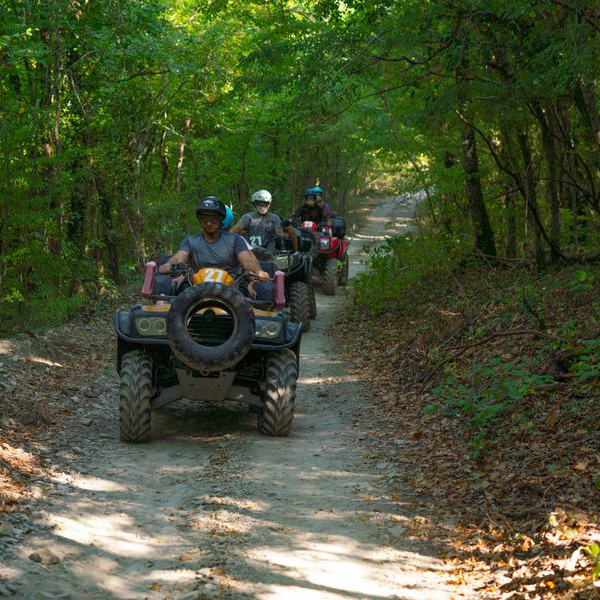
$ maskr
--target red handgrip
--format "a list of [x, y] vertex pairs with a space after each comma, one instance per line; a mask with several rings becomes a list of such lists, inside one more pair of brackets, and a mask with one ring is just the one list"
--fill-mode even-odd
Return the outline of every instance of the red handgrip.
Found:
[[145, 269], [143, 286], [141, 292], [142, 296], [147, 297], [152, 295], [154, 277], [156, 269], [156, 262], [152, 261], [146, 263], [144, 269]]
[[285, 307], [285, 273], [279, 270], [274, 273], [275, 291], [275, 305], [277, 308], [281, 308]]

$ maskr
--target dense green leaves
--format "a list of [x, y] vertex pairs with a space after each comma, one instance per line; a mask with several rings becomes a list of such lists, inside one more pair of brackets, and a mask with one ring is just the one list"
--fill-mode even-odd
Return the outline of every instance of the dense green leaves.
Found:
[[482, 255], [501, 254], [539, 264], [585, 254], [597, 240], [596, 223], [600, 206], [600, 124], [595, 78], [599, 65], [599, 12], [585, 3], [466, 1], [459, 2], [372, 0], [232, 3], [226, 0], [80, 3], [69, 0], [12, 3], [1, 0], [0, 10], [0, 298], [5, 316], [15, 317], [18, 307], [10, 298], [47, 299], [50, 313], [53, 300], [86, 293], [127, 275], [148, 256], [173, 249], [181, 236], [195, 226], [191, 208], [199, 194], [218, 193], [240, 213], [248, 208], [251, 191], [262, 186], [274, 192], [276, 212], [289, 213], [299, 200], [302, 191], [319, 177], [334, 208], [343, 212], [349, 195], [366, 186], [382, 186], [394, 193], [420, 188], [429, 190], [420, 233], [437, 238], [431, 245], [447, 256], [463, 256], [469, 243]]

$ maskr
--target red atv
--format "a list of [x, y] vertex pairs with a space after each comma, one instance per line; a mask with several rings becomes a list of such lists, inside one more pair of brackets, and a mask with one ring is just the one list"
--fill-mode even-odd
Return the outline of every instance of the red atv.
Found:
[[332, 227], [323, 224], [319, 229], [316, 223], [309, 221], [304, 221], [301, 225], [302, 230], [317, 232], [319, 239], [318, 252], [312, 266], [320, 273], [323, 285], [323, 292], [328, 295], [334, 295], [337, 285], [343, 286], [347, 284], [348, 278], [348, 256], [347, 252], [348, 242], [343, 239], [345, 232], [345, 225], [342, 217], [332, 217]]

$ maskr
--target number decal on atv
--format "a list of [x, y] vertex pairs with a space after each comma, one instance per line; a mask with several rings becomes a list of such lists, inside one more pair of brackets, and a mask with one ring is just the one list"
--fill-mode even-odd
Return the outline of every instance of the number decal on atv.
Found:
[[225, 270], [217, 269], [205, 268], [205, 275], [204, 282], [216, 282], [223, 283], [224, 279], [227, 274]]

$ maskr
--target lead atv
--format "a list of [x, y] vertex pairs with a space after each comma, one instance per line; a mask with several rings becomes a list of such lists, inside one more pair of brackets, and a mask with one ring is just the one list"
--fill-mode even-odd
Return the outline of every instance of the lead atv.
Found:
[[[263, 303], [246, 298], [238, 288], [247, 281], [248, 275], [235, 280], [225, 271], [218, 269], [202, 269], [192, 276], [186, 273], [190, 286], [178, 295], [171, 295], [171, 276], [157, 274], [155, 261], [146, 265], [142, 295], [147, 302], [115, 313], [114, 324], [118, 339], [116, 367], [120, 376], [119, 427], [120, 439], [127, 442], [145, 442], [150, 438], [152, 411], [183, 398], [225, 403], [236, 401], [251, 405], [258, 413], [258, 431], [268, 436], [287, 436], [290, 432], [293, 419], [302, 324], [293, 323], [285, 313], [279, 310], [283, 303], [282, 274], [276, 278], [275, 303]], [[181, 269], [173, 268], [172, 276], [180, 275]]]

